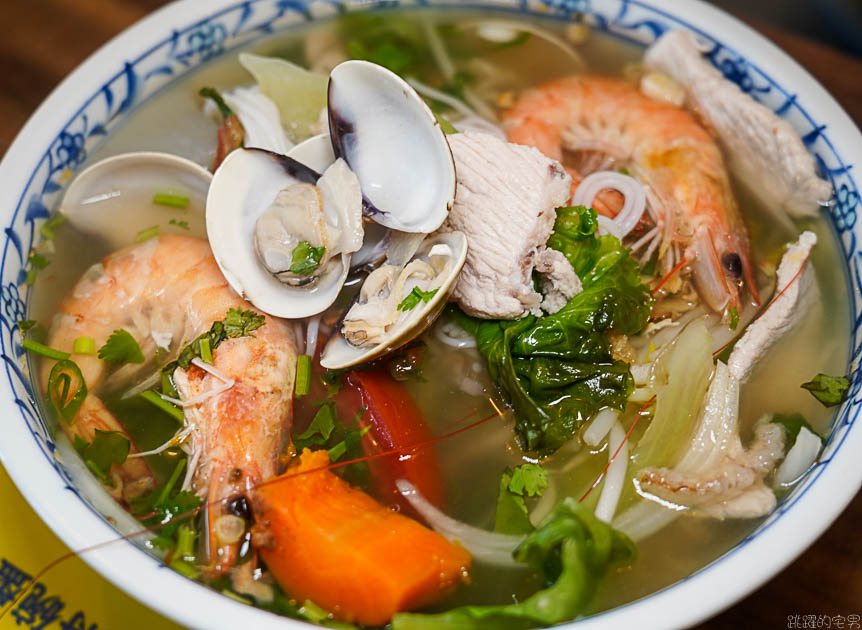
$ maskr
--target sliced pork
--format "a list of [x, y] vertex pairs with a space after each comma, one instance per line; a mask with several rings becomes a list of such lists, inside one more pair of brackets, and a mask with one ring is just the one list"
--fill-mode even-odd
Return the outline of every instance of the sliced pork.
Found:
[[[454, 206], [441, 231], [459, 230], [466, 235], [468, 242], [467, 259], [452, 295], [465, 312], [479, 318], [514, 319], [530, 314], [541, 315], [543, 310], [555, 313], [580, 289], [580, 284], [566, 258], [547, 252], [545, 244], [553, 229], [556, 208], [565, 205], [569, 198], [572, 180], [559, 163], [546, 157], [535, 148], [508, 143], [492, 135], [468, 131], [448, 137], [456, 165], [457, 188]], [[545, 278], [547, 298], [534, 289], [533, 272], [538, 266]]]

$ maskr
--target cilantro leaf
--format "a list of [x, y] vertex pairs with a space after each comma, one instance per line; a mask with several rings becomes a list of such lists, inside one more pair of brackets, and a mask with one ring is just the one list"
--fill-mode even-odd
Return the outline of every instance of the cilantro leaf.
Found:
[[540, 464], [530, 463], [526, 463], [517, 467], [513, 470], [511, 480], [509, 484], [509, 490], [512, 492], [522, 496], [536, 497], [541, 495], [543, 491], [548, 485], [547, 471]]
[[294, 443], [298, 453], [305, 449], [326, 444], [335, 427], [334, 407], [330, 404], [324, 404], [318, 410], [308, 428], [301, 434], [294, 438]]
[[401, 301], [397, 308], [398, 311], [408, 311], [413, 309], [421, 301], [426, 303], [437, 293], [438, 289], [436, 289], [429, 291], [423, 291], [418, 286], [413, 288], [411, 292]]
[[84, 440], [76, 440], [75, 445], [90, 470], [104, 482], [108, 482], [108, 474], [112, 465], [124, 463], [130, 450], [130, 442], [120, 431], [103, 431], [96, 429], [93, 442], [85, 446]]
[[303, 276], [308, 276], [312, 274], [318, 266], [325, 252], [325, 246], [316, 247], [312, 246], [310, 242], [303, 240], [293, 249], [291, 263], [289, 270], [293, 273]]
[[239, 308], [230, 308], [226, 314], [224, 320], [216, 321], [212, 323], [210, 330], [200, 335], [184, 347], [176, 360], [167, 364], [162, 368], [164, 372], [170, 374], [178, 366], [185, 370], [189, 369], [192, 359], [201, 357], [201, 340], [208, 339], [210, 353], [214, 353], [219, 344], [226, 339], [250, 336], [252, 332], [265, 324], [265, 316], [250, 310], [243, 310]]
[[512, 469], [506, 469], [501, 476], [495, 521], [494, 532], [509, 534], [524, 534], [532, 531], [533, 527], [529, 519], [529, 515], [525, 497], [539, 497], [547, 486], [547, 473], [541, 465], [532, 463], [527, 463]]
[[801, 387], [810, 391], [812, 395], [826, 407], [836, 406], [844, 401], [851, 386], [851, 380], [844, 376], [832, 376], [820, 373], [810, 381], [802, 384]]
[[110, 363], [143, 363], [145, 359], [140, 347], [134, 337], [127, 331], [123, 329], [118, 329], [113, 332], [103, 346], [98, 350], [98, 357]]
[[[231, 308], [226, 315], [224, 321], [224, 329], [225, 335], [229, 338], [234, 338], [250, 336], [251, 332], [261, 327], [265, 324], [265, 317], [257, 312], [250, 310], [243, 310], [239, 308]], [[215, 349], [213, 345], [212, 349]]]

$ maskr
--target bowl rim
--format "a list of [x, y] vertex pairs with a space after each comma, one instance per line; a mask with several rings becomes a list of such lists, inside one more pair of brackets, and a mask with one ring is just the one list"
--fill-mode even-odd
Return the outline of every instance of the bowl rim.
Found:
[[[683, 579], [632, 602], [573, 622], [584, 628], [598, 625], [655, 628], [692, 625], [728, 607], [761, 585], [801, 554], [832, 522], [862, 487], [862, 466], [857, 465], [852, 455], [862, 449], [862, 429], [852, 429], [862, 407], [862, 399], [856, 398], [843, 407], [833, 429], [847, 426], [831, 456], [813, 469], [794, 498], [779, 505], [773, 517], [723, 555]], [[203, 5], [199, 0], [181, 0], [155, 11], [102, 46], [57, 86], [34, 113], [11, 144], [0, 165], [0, 182], [22, 182], [56, 136], [56, 120], [66, 120], [70, 103], [84, 102], [103, 87], [107, 68], [116, 68], [118, 59], [133, 59], [153, 48], [153, 42], [172, 29], [205, 23], [223, 11], [242, 4], [239, 0], [214, 0]], [[823, 87], [789, 56], [757, 32], [731, 16], [699, 0], [679, 4], [673, 0], [610, 0], [602, 4], [640, 7], [719, 41], [743, 59], [757, 59], [753, 66], [790, 99], [796, 99], [780, 85], [792, 85], [808, 109], [817, 111], [817, 120], [828, 120], [829, 130], [827, 141], [837, 156], [852, 156], [852, 162], [862, 162], [862, 136], [854, 123]], [[135, 544], [116, 543], [90, 551], [81, 556], [90, 566], [133, 597], [182, 624], [193, 627], [234, 628], [237, 622], [254, 623], [258, 628], [300, 626], [298, 622], [237, 603], [175, 573]], [[82, 549], [117, 540], [117, 531], [68, 485], [19, 420], [21, 411], [9, 381], [3, 381], [0, 411], [8, 424], [0, 449], [0, 458], [13, 481], [37, 513], [71, 549]], [[6, 222], [23, 205], [26, 185], [17, 200], [3, 205], [0, 214]], [[857, 270], [855, 283], [850, 279], [852, 313], [859, 313], [860, 278]], [[482, 2], [444, 3], [441, 8], [465, 8]], [[858, 327], [851, 331], [851, 359], [859, 336]], [[589, 5], [589, 0], [568, 0], [572, 7]], [[566, 0], [545, 0], [547, 5], [566, 5]], [[850, 233], [855, 251], [855, 235], [862, 232], [862, 225]], [[851, 364], [856, 383], [860, 372]], [[814, 127], [815, 120], [800, 108]], [[3, 351], [8, 373], [10, 360]], [[842, 240], [842, 253], [849, 248]], [[781, 75], [781, 84], [771, 79]]]

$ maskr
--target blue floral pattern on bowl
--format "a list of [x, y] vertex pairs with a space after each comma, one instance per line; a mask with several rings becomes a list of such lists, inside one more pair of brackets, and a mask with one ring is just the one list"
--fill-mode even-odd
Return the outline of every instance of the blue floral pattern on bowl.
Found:
[[[760, 68], [729, 47], [670, 14], [632, 0], [615, 0], [599, 3], [588, 0], [498, 0], [480, 5], [452, 0], [384, 0], [377, 2], [326, 0], [246, 0], [214, 13], [205, 19], [165, 34], [161, 41], [135, 59], [119, 60], [116, 74], [82, 104], [75, 114], [65, 123], [34, 168], [25, 189], [20, 193], [12, 220], [4, 229], [4, 244], [0, 269], [0, 355], [22, 419], [54, 468], [72, 489], [70, 477], [56, 458], [54, 444], [33, 389], [17, 323], [26, 316], [26, 305], [31, 289], [24, 283], [26, 264], [31, 250], [38, 242], [39, 227], [57, 205], [64, 186], [93, 149], [125, 115], [171, 81], [202, 64], [268, 34], [284, 31], [346, 11], [377, 6], [384, 10], [406, 7], [493, 8], [503, 12], [523, 12], [565, 20], [577, 15], [593, 28], [644, 46], [671, 28], [683, 28], [693, 31], [708, 49], [707, 57], [728, 79], [792, 124], [798, 130], [836, 194], [828, 210], [850, 273], [853, 326], [850, 366], [856, 366], [861, 354], [862, 306], [857, 295], [862, 294], [862, 255], [853, 232], [859, 204], [859, 191], [851, 173], [852, 165], [844, 163], [830, 141], [829, 129], [806, 112], [804, 95], [789, 93]], [[859, 410], [845, 403], [835, 419], [821, 459], [803, 481], [783, 500], [778, 509], [745, 539], [750, 540], [769, 528], [809, 487], [830, 462], [856, 418]], [[854, 370], [851, 402], [862, 403], [860, 373]]]

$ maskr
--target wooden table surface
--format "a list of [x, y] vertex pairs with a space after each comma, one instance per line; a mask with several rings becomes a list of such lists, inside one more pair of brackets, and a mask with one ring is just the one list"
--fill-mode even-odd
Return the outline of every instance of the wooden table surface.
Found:
[[[0, 41], [0, 67], [5, 68], [0, 77], [0, 154], [4, 153], [28, 117], [56, 84], [92, 52], [122, 30], [165, 3], [159, 0], [3, 0], [2, 21], [6, 26]], [[780, 574], [746, 599], [701, 626], [708, 630], [788, 627], [788, 615], [839, 615], [862, 614], [862, 537], [859, 524], [862, 520], [862, 494], [858, 494], [841, 516], [816, 543]], [[762, 23], [752, 23], [754, 27], [771, 39], [809, 70], [836, 98], [859, 125], [862, 121], [862, 61], [805, 38]]]

